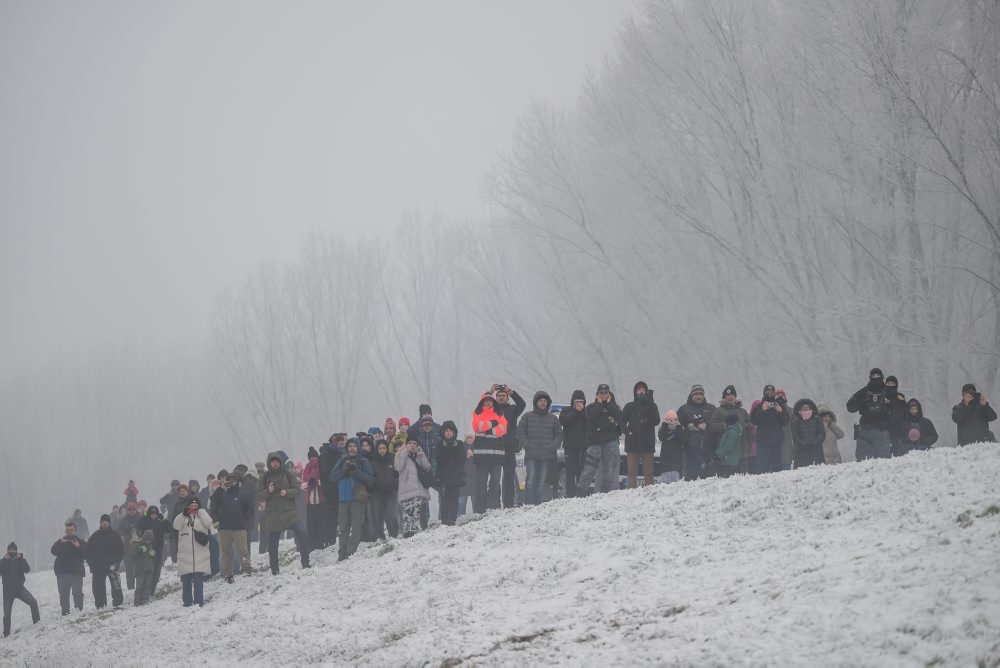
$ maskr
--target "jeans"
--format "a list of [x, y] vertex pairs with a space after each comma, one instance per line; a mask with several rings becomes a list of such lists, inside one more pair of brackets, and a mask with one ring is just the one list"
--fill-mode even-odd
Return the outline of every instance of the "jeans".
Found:
[[203, 588], [204, 574], [200, 572], [195, 572], [182, 575], [180, 577], [182, 584], [182, 597], [183, 605], [186, 607], [196, 604], [200, 606], [204, 604], [203, 595]]
[[581, 495], [577, 485], [582, 470], [584, 455], [584, 449], [574, 448], [564, 448], [565, 453], [566, 479], [566, 498], [573, 498]]
[[218, 534], [219, 540], [219, 550], [221, 557], [221, 573], [226, 577], [232, 576], [237, 565], [246, 573], [252, 572], [250, 557], [248, 549], [245, 530], [233, 530], [221, 529]]
[[70, 593], [72, 592], [74, 606], [78, 610], [83, 610], [83, 576], [70, 574], [61, 574], [56, 576], [62, 614], [67, 615], [70, 611]]
[[377, 493], [372, 496], [372, 524], [375, 538], [385, 538], [387, 533], [391, 537], [396, 538], [399, 534], [397, 495], [396, 490], [386, 493]]
[[876, 428], [862, 425], [858, 430], [856, 440], [856, 457], [857, 461], [875, 458], [889, 458], [891, 453], [891, 447], [889, 435], [886, 430]]
[[755, 472], [759, 474], [777, 472], [783, 470], [781, 460], [783, 442], [771, 443], [764, 441], [758, 441], [757, 447], [756, 466]]
[[467, 511], [467, 507], [469, 496], [465, 495], [460, 495], [458, 498], [458, 516], [465, 515]]
[[27, 589], [22, 586], [18, 592], [9, 592], [5, 589], [3, 593], [3, 636], [6, 637], [10, 635], [12, 616], [13, 600], [21, 600], [30, 607], [33, 623], [38, 623], [40, 620], [39, 608], [37, 602]]
[[543, 501], [544, 491], [544, 487], [548, 479], [552, 466], [553, 460], [548, 460], [526, 459], [525, 463], [526, 469], [526, 478], [524, 498], [525, 505], [538, 505]]
[[475, 513], [480, 514], [492, 509], [499, 509], [501, 497], [500, 480], [502, 465], [498, 463], [485, 463], [476, 462], [476, 489], [473, 501]]
[[124, 601], [123, 593], [121, 588], [120, 573], [116, 571], [103, 574], [96, 574], [92, 572], [92, 591], [94, 598], [95, 607], [99, 610], [107, 606], [107, 600], [106, 585], [110, 580], [112, 596], [112, 603], [114, 607], [118, 607], [122, 605]]
[[516, 504], [516, 489], [517, 485], [516, 470], [516, 454], [513, 450], [508, 449], [504, 456], [502, 467], [502, 504], [504, 508], [513, 508]]
[[151, 595], [152, 572], [136, 573], [135, 586], [136, 584], [133, 602], [135, 606], [140, 606], [149, 603]]
[[[293, 533], [296, 545], [300, 553], [301, 563], [304, 568], [309, 566], [309, 549], [305, 529], [300, 521], [296, 521], [286, 529]], [[268, 543], [267, 550], [269, 557], [270, 566], [272, 573], [276, 575], [279, 571], [278, 551], [280, 536], [285, 529], [281, 530], [268, 532]]]
[[340, 501], [338, 511], [338, 526], [340, 537], [340, 542], [338, 558], [344, 560], [355, 553], [361, 541], [361, 533], [365, 523], [366, 505], [364, 501], [356, 501], [346, 502]]
[[209, 535], [210, 561], [210, 567], [211, 575], [217, 575], [220, 571], [220, 545], [217, 533], [214, 532]]
[[579, 481], [579, 491], [583, 494], [587, 494], [590, 486], [594, 479], [599, 466], [601, 470], [601, 492], [609, 492], [617, 486], [617, 473], [620, 466], [619, 441], [617, 439], [601, 444], [589, 445], [585, 451], [584, 464]]

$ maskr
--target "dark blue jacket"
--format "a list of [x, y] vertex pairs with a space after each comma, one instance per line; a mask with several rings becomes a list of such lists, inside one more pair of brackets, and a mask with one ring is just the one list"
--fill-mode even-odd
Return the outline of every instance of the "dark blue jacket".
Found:
[[[359, 456], [352, 457], [344, 455], [337, 463], [330, 475], [330, 480], [338, 485], [339, 502], [351, 502], [356, 500], [355, 486], [360, 485], [373, 485], [375, 480], [370, 463], [365, 457]], [[356, 463], [357, 469], [352, 473], [347, 472], [347, 465], [351, 462]]]
[[254, 513], [253, 500], [248, 496], [243, 494], [239, 486], [232, 486], [227, 490], [220, 487], [213, 492], [210, 504], [214, 512], [215, 518], [219, 523], [219, 530], [245, 530], [247, 523], [252, 517]]

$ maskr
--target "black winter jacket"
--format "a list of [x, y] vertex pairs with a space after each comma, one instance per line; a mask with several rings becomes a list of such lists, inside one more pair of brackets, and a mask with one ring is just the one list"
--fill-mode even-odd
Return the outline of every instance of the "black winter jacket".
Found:
[[31, 571], [27, 561], [21, 556], [10, 559], [5, 556], [0, 561], [0, 578], [2, 578], [4, 592], [13, 594], [19, 592], [23, 586], [25, 581], [25, 574]]
[[608, 402], [604, 403], [596, 401], [585, 408], [588, 429], [585, 443], [589, 446], [605, 444], [618, 439], [621, 434], [622, 412], [612, 396]]
[[455, 486], [462, 487], [465, 483], [465, 464], [467, 448], [464, 442], [454, 440], [442, 442], [437, 450], [437, 479], [440, 484], [446, 486]]
[[327, 505], [333, 507], [339, 503], [339, 492], [336, 484], [330, 480], [330, 475], [343, 454], [340, 449], [328, 443], [322, 445], [319, 451], [320, 455], [319, 466], [320, 478], [319, 476], [321, 490]]
[[884, 430], [888, 430], [890, 427], [894, 398], [897, 393], [890, 389], [885, 387], [883, 383], [873, 382], [857, 391], [848, 401], [846, 406], [849, 413], [860, 413], [859, 422], [861, 426]]
[[784, 441], [785, 434], [784, 427], [789, 424], [789, 418], [787, 404], [781, 406], [781, 411], [777, 412], [777, 405], [764, 411], [764, 403], [776, 403], [775, 400], [763, 400], [752, 409], [750, 417], [751, 423], [757, 426], [756, 441], [769, 446], [780, 446]]
[[996, 440], [991, 434], [988, 423], [997, 420], [997, 414], [990, 404], [983, 405], [977, 400], [973, 400], [967, 407], [964, 403], [960, 403], [953, 408], [952, 419], [957, 425], [958, 446], [982, 441], [991, 442]]
[[140, 537], [146, 530], [151, 530], [154, 536], [152, 545], [159, 556], [161, 556], [164, 542], [164, 537], [171, 529], [166, 519], [162, 518], [156, 519], [149, 515], [147, 510], [147, 515], [143, 516], [140, 520], [137, 526], [137, 533]]
[[[814, 464], [820, 464], [824, 462], [823, 445], [826, 435], [826, 431], [817, 407], [815, 403], [808, 399], [800, 399], [794, 406], [793, 410], [794, 416], [791, 420], [791, 430], [794, 447], [794, 452], [793, 456], [796, 467]], [[802, 420], [799, 416], [799, 410], [806, 406], [812, 409], [813, 413], [809, 420]]]
[[92, 574], [100, 576], [105, 575], [110, 572], [110, 566], [118, 564], [124, 558], [124, 544], [119, 534], [110, 527], [106, 529], [99, 529], [92, 534], [87, 544], [86, 559]]
[[376, 454], [371, 463], [375, 479], [374, 488], [374, 493], [380, 495], [386, 495], [394, 493], [398, 490], [398, 484], [399, 474], [395, 469], [394, 464], [395, 458], [393, 454], [387, 452], [384, 456]]
[[687, 440], [684, 427], [680, 425], [673, 429], [664, 421], [660, 426], [658, 434], [661, 445], [660, 455], [661, 469], [668, 472], [675, 471], [679, 473], [683, 472], [683, 462], [684, 450]]
[[634, 399], [625, 406], [622, 412], [622, 429], [625, 436], [625, 452], [648, 454], [655, 452], [655, 434], [656, 428], [660, 421], [659, 409], [653, 399], [653, 391], [648, 389], [646, 395], [641, 398], [635, 393], [642, 382], [636, 384], [633, 390]]
[[253, 501], [247, 496], [242, 494], [239, 485], [234, 485], [227, 490], [219, 486], [213, 493], [210, 504], [216, 510], [214, 518], [219, 522], [219, 530], [245, 530], [247, 522], [254, 516], [254, 510]]
[[587, 447], [587, 433], [586, 404], [583, 411], [577, 411], [573, 406], [573, 401], [580, 400], [587, 402], [583, 391], [575, 390], [572, 395], [570, 405], [560, 410], [559, 419], [563, 429], [563, 450], [581, 450]]
[[498, 439], [507, 453], [518, 452], [519, 448], [517, 441], [516, 430], [518, 419], [526, 407], [526, 403], [522, 397], [515, 391], [511, 390], [509, 394], [510, 401], [504, 406], [497, 404], [495, 409], [498, 414], [502, 414], [506, 417], [508, 428], [507, 433]]
[[897, 427], [897, 440], [899, 444], [899, 454], [905, 454], [912, 450], [927, 450], [938, 441], [939, 436], [931, 420], [923, 416], [922, 407], [917, 399], [912, 399], [917, 406], [917, 416], [911, 416], [908, 411], [908, 405], [905, 418], [901, 420]]
[[79, 547], [74, 546], [71, 541], [65, 541], [61, 538], [52, 545], [51, 552], [56, 558], [54, 564], [54, 574], [59, 575], [77, 575], [82, 577], [86, 575], [84, 563], [87, 549], [87, 542], [78, 538]]

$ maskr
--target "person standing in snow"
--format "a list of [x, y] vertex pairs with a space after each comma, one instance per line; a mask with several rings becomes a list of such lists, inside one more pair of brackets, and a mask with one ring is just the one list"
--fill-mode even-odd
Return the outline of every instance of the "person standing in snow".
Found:
[[962, 446], [978, 442], [996, 442], [995, 436], [990, 430], [988, 423], [997, 420], [997, 414], [990, 404], [985, 395], [977, 391], [975, 384], [968, 383], [962, 387], [962, 401], [953, 408], [952, 417], [957, 426], [957, 433], [958, 445]]
[[383, 439], [376, 444], [376, 453], [371, 462], [375, 481], [372, 496], [374, 539], [384, 539], [388, 536], [394, 538], [398, 536], [399, 525], [397, 520], [398, 508], [397, 496], [399, 475], [394, 466], [394, 455], [389, 450], [387, 441]]
[[[127, 513], [120, 523], [118, 529], [122, 546], [126, 545], [133, 538], [138, 526], [141, 517], [138, 512], [138, 508], [136, 502], [131, 502], [127, 504]], [[124, 561], [126, 577], [126, 584], [129, 591], [133, 590], [135, 585], [133, 564], [131, 553], [124, 554], [124, 548], [123, 546]]]
[[323, 511], [323, 531], [322, 548], [336, 544], [339, 509], [339, 494], [336, 483], [330, 480], [330, 474], [343, 454], [343, 450], [338, 443], [339, 434], [332, 434], [328, 441], [321, 446], [319, 452], [319, 483], [325, 502], [325, 507]]
[[559, 418], [549, 410], [551, 399], [548, 393], [540, 391], [533, 396], [532, 411], [524, 413], [520, 420], [517, 430], [517, 438], [519, 449], [524, 449], [525, 455], [526, 479], [524, 497], [524, 505], [539, 505], [543, 500], [545, 487], [557, 458], [557, 451], [562, 442], [562, 428]]
[[70, 611], [70, 593], [72, 592], [74, 606], [78, 610], [83, 610], [83, 579], [85, 575], [85, 559], [87, 546], [86, 542], [78, 537], [76, 525], [72, 522], [66, 521], [64, 536], [55, 542], [51, 549], [51, 554], [56, 557], [53, 570], [57, 580], [62, 616], [68, 615]]
[[595, 401], [586, 407], [586, 416], [588, 428], [587, 437], [587, 446], [583, 468], [579, 481], [579, 488], [583, 496], [587, 495], [599, 467], [601, 471], [600, 492], [610, 492], [617, 482], [620, 463], [619, 441], [621, 433], [622, 413], [607, 384], [599, 384]]
[[207, 537], [212, 533], [212, 521], [208, 511], [202, 508], [197, 496], [191, 496], [185, 509], [174, 518], [173, 527], [178, 534], [178, 564], [177, 571], [182, 583], [182, 599], [184, 608], [195, 604], [204, 606], [203, 589], [204, 578], [211, 570], [211, 560]]
[[781, 470], [782, 449], [784, 438], [784, 427], [789, 421], [789, 416], [783, 405], [776, 402], [776, 389], [774, 385], [769, 384], [764, 387], [761, 403], [754, 403], [750, 417], [751, 421], [756, 427], [757, 456], [756, 454], [757, 473], [769, 473]]
[[684, 457], [684, 451], [687, 441], [684, 429], [680, 422], [676, 411], [672, 409], [667, 411], [658, 431], [658, 437], [661, 444], [660, 455], [661, 467], [664, 471], [660, 480], [665, 483], [678, 482], [682, 476]]
[[[257, 482], [256, 500], [264, 504], [264, 529], [267, 539], [267, 549], [272, 575], [277, 575], [279, 571], [278, 549], [281, 533], [291, 529], [300, 555], [302, 568], [310, 568], [309, 557], [309, 546], [304, 525], [298, 520], [295, 498], [301, 493], [299, 480], [294, 473], [283, 466], [281, 456], [276, 452], [268, 453], [266, 471]], [[262, 535], [261, 542], [265, 539]]]
[[353, 437], [347, 440], [346, 452], [331, 472], [330, 479], [338, 485], [339, 504], [338, 528], [341, 540], [339, 549], [338, 560], [343, 561], [356, 552], [361, 540], [361, 533], [364, 526], [368, 486], [375, 483], [370, 462], [360, 454], [359, 440]]
[[516, 489], [518, 485], [516, 470], [516, 455], [519, 450], [515, 431], [518, 420], [526, 407], [526, 403], [520, 395], [512, 388], [505, 384], [495, 384], [491, 389], [495, 397], [497, 414], [502, 415], [508, 428], [504, 435], [498, 437], [501, 445], [504, 449], [504, 456], [502, 464], [502, 504], [504, 508], [513, 508], [516, 503]]
[[156, 554], [153, 563], [153, 570], [150, 583], [150, 597], [155, 593], [160, 577], [163, 564], [166, 557], [165, 552], [165, 541], [171, 533], [171, 526], [162, 515], [158, 507], [154, 505], [149, 507], [145, 515], [137, 525], [137, 532], [144, 532], [148, 530], [153, 532], [153, 538], [152, 547]]
[[709, 456], [714, 453], [705, 452], [704, 448], [708, 445], [708, 422], [716, 407], [706, 400], [704, 387], [699, 384], [694, 384], [689, 392], [687, 402], [677, 409], [677, 417], [684, 428], [687, 439], [685, 450], [684, 480], [696, 480], [701, 477], [709, 475]]
[[7, 550], [0, 562], [0, 578], [2, 578], [3, 598], [3, 637], [9, 637], [11, 630], [13, 602], [18, 599], [29, 605], [34, 625], [40, 621], [39, 607], [35, 599], [25, 586], [25, 575], [30, 571], [30, 567], [23, 554], [19, 553], [17, 544], [12, 542], [7, 546]]
[[100, 517], [100, 528], [93, 534], [88, 542], [86, 560], [90, 568], [92, 579], [92, 591], [96, 608], [101, 609], [107, 606], [107, 598], [106, 583], [110, 581], [113, 607], [118, 608], [123, 604], [124, 600], [118, 567], [125, 554], [124, 544], [119, 533], [112, 529], [110, 515], [105, 514]]
[[736, 462], [732, 461], [734, 456], [728, 447], [726, 451], [727, 466], [733, 466], [732, 471], [727, 471], [728, 475], [738, 472], [744, 474], [749, 473], [750, 432], [750, 417], [739, 399], [734, 385], [730, 385], [725, 388], [720, 405], [712, 412], [708, 422], [708, 432], [721, 441], [727, 430], [726, 418], [734, 414], [740, 427], [740, 440]]
[[566, 481], [566, 498], [573, 498], [580, 495], [578, 484], [579, 478], [582, 471], [584, 454], [587, 446], [586, 397], [582, 390], [576, 389], [572, 394], [570, 404], [559, 413], [559, 418], [563, 431], [563, 447], [565, 455]]
[[459, 493], [465, 483], [465, 463], [467, 459], [467, 449], [464, 443], [457, 439], [458, 430], [454, 422], [449, 420], [444, 422], [441, 427], [441, 434], [442, 442], [437, 451], [438, 457], [437, 478], [439, 486], [440, 520], [442, 524], [449, 526], [455, 525], [458, 514], [458, 503]]
[[133, 602], [133, 606], [140, 606], [148, 603], [152, 595], [152, 583], [154, 563], [159, 555], [153, 546], [154, 534], [152, 530], [144, 530], [141, 535], [130, 541], [129, 548], [133, 554], [133, 560], [135, 564], [136, 586]]
[[626, 404], [622, 412], [622, 428], [625, 438], [625, 448], [627, 464], [628, 488], [633, 489], [637, 486], [638, 469], [641, 460], [646, 486], [654, 485], [655, 477], [654, 467], [655, 453], [655, 429], [659, 422], [659, 410], [653, 399], [653, 393], [644, 381], [639, 381], [633, 387], [633, 401]]
[[406, 445], [408, 432], [411, 427], [411, 423], [410, 419], [404, 416], [399, 419], [398, 424], [398, 431], [393, 437], [389, 439], [389, 447], [390, 451], [393, 455]]
[[[440, 433], [440, 427], [435, 423], [430, 415], [426, 415], [417, 422], [415, 430], [409, 431], [409, 438], [415, 438], [431, 464], [433, 480], [437, 481], [438, 452], [441, 446], [441, 436], [433, 431], [436, 427]], [[421, 511], [421, 527], [426, 529], [429, 519], [429, 499]], [[422, 408], [429, 410], [429, 406], [424, 405]]]
[[138, 495], [139, 491], [136, 486], [134, 480], [129, 480], [126, 489], [124, 490], [124, 494], [126, 498], [125, 503], [138, 503]]
[[740, 422], [739, 415], [734, 412], [730, 412], [724, 416], [724, 430], [716, 450], [716, 455], [718, 462], [716, 469], [716, 475], [721, 478], [727, 478], [733, 475], [736, 471], [739, 463], [741, 447], [743, 441], [744, 427]]
[[402, 517], [401, 529], [403, 538], [408, 538], [421, 531], [420, 511], [424, 502], [430, 498], [427, 482], [432, 474], [430, 463], [414, 437], [408, 437], [406, 445], [398, 450], [395, 456], [394, 466], [399, 475], [398, 499]]
[[[236, 474], [225, 473], [222, 479], [222, 486], [217, 488], [210, 501], [218, 521], [219, 552], [221, 561], [220, 571], [228, 584], [234, 582], [234, 572], [239, 566], [244, 574], [250, 574], [252, 570], [246, 532], [247, 521], [251, 518], [254, 512], [253, 499], [242, 493]], [[239, 561], [233, 561], [234, 547]]]
[[915, 398], [909, 401], [907, 405], [907, 413], [899, 422], [897, 429], [897, 440], [899, 444], [898, 452], [900, 456], [904, 455], [913, 450], [927, 450], [938, 441], [938, 434], [932, 421], [923, 416], [921, 403]]
[[842, 463], [842, 457], [836, 442], [844, 437], [844, 432], [837, 423], [835, 414], [832, 411], [826, 404], [818, 404], [819, 415], [824, 425], [826, 434], [823, 445], [823, 453], [824, 463], [828, 464], [838, 464]]
[[320, 466], [320, 453], [313, 447], [309, 447], [307, 455], [308, 461], [303, 470], [302, 480], [306, 501], [306, 528], [311, 550], [323, 549], [325, 545], [325, 529], [323, 523], [326, 503], [323, 494]]
[[823, 446], [826, 435], [826, 431], [817, 406], [811, 399], [803, 398], [794, 404], [793, 415], [790, 421], [794, 447], [793, 461], [796, 468], [824, 463]]
[[496, 411], [495, 398], [487, 392], [481, 397], [472, 416], [472, 427], [476, 436], [474, 442], [474, 460], [476, 468], [476, 487], [473, 501], [475, 513], [480, 514], [492, 509], [499, 509], [501, 500], [501, 488], [500, 479], [505, 453], [504, 444], [499, 438], [507, 433], [508, 424], [503, 414]]
[[889, 428], [893, 399], [896, 393], [890, 393], [886, 387], [881, 369], [875, 367], [870, 371], [868, 384], [853, 394], [847, 403], [847, 412], [860, 414], [859, 424], [855, 431], [856, 449], [856, 460], [861, 461], [873, 458], [888, 458], [891, 454], [891, 441], [889, 435]]
[[458, 507], [458, 516], [462, 516], [468, 512], [468, 502], [474, 495], [476, 480], [476, 471], [473, 456], [473, 444], [475, 440], [475, 434], [471, 431], [466, 433], [463, 440], [465, 445], [466, 457], [464, 465], [465, 475], [465, 482], [459, 492]]
[[898, 379], [892, 375], [888, 375], [885, 379], [886, 392], [890, 402], [888, 427], [890, 442], [890, 452], [892, 456], [898, 456], [905, 453], [899, 439], [900, 423], [905, 419], [908, 408], [906, 397], [898, 389]]

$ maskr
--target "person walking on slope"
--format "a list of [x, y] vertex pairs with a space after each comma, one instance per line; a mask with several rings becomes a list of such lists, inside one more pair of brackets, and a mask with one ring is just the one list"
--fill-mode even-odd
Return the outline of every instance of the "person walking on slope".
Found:
[[583, 467], [583, 459], [587, 445], [586, 398], [582, 390], [576, 389], [572, 394], [570, 404], [559, 413], [559, 420], [563, 430], [563, 447], [565, 455], [566, 479], [566, 498], [572, 498], [581, 495], [578, 485], [578, 481]]
[[106, 583], [110, 581], [112, 597], [112, 605], [116, 608], [122, 606], [124, 599], [118, 567], [125, 554], [124, 544], [119, 533], [112, 529], [110, 515], [105, 514], [100, 517], [100, 528], [93, 534], [88, 542], [86, 560], [90, 567], [92, 579], [92, 591], [96, 608], [101, 609], [107, 606]]
[[586, 417], [588, 428], [586, 440], [587, 444], [583, 468], [579, 481], [579, 487], [583, 495], [587, 495], [599, 468], [601, 469], [601, 479], [600, 492], [610, 492], [618, 479], [620, 464], [619, 442], [623, 417], [621, 409], [616, 403], [608, 385], [600, 384], [597, 389], [595, 401], [586, 407]]
[[[504, 445], [500, 439], [507, 433], [508, 423], [503, 414], [496, 411], [496, 404], [493, 395], [487, 393], [482, 395], [472, 415], [472, 425], [475, 436], [473, 446], [476, 471], [476, 486], [473, 500], [475, 513], [480, 514], [492, 509], [499, 509], [501, 501], [501, 488], [500, 479], [505, 453]], [[402, 495], [399, 503], [402, 505]]]
[[83, 579], [85, 575], [85, 559], [87, 546], [86, 542], [78, 537], [76, 526], [73, 522], [65, 522], [65, 535], [55, 542], [51, 549], [51, 554], [55, 556], [54, 572], [56, 576], [61, 608], [63, 616], [68, 615], [70, 611], [70, 593], [72, 592], [74, 606], [78, 610], [83, 610]]
[[165, 557], [165, 538], [171, 534], [171, 527], [167, 521], [162, 515], [158, 507], [154, 505], [149, 507], [145, 515], [140, 521], [137, 528], [137, 532], [152, 531], [153, 535], [152, 547], [155, 554], [153, 561], [153, 569], [150, 584], [150, 597], [156, 591]]
[[184, 511], [175, 517], [173, 527], [178, 534], [178, 564], [177, 571], [182, 583], [182, 599], [184, 608], [195, 604], [204, 606], [203, 588], [204, 577], [211, 571], [211, 562], [208, 537], [212, 530], [212, 521], [208, 511], [202, 508], [197, 496], [191, 496]]
[[826, 434], [823, 445], [824, 464], [838, 464], [842, 463], [842, 457], [837, 442], [844, 437], [844, 432], [837, 423], [835, 414], [832, 411], [826, 404], [819, 404], [818, 408], [820, 417], [824, 424]]
[[708, 445], [708, 422], [716, 408], [714, 404], [707, 402], [704, 387], [699, 384], [694, 384], [691, 389], [686, 403], [677, 409], [677, 416], [685, 431], [686, 437], [684, 464], [684, 480], [696, 480], [701, 477], [706, 477], [710, 475], [710, 456], [715, 452], [707, 452], [703, 449]]
[[958, 445], [962, 446], [977, 442], [996, 442], [996, 436], [990, 431], [988, 423], [997, 420], [997, 413], [991, 406], [985, 395], [978, 391], [973, 383], [968, 383], [962, 387], [963, 400], [952, 409], [952, 420], [957, 424], [957, 433]]
[[90, 537], [90, 532], [88, 522], [82, 515], [82, 511], [79, 509], [75, 509], [74, 513], [66, 522], [72, 522], [76, 528], [76, 535], [78, 539], [84, 542], [88, 541]]
[[625, 436], [625, 449], [627, 462], [628, 488], [633, 490], [637, 485], [638, 468], [641, 460], [646, 486], [654, 484], [655, 478], [654, 466], [655, 452], [655, 430], [660, 420], [658, 407], [653, 399], [653, 393], [644, 381], [639, 381], [633, 387], [633, 401], [626, 404], [622, 412], [622, 430]]
[[794, 406], [791, 421], [791, 429], [794, 446], [794, 453], [793, 457], [795, 468], [800, 468], [811, 465], [824, 463], [823, 446], [826, 436], [826, 431], [817, 406], [811, 399], [803, 398], [798, 400]]
[[431, 478], [431, 465], [415, 437], [408, 437], [406, 445], [398, 450], [395, 456], [394, 466], [399, 475], [398, 499], [402, 517], [401, 529], [403, 538], [408, 538], [421, 531], [420, 512], [423, 505], [430, 497], [428, 489]]
[[521, 417], [517, 431], [517, 438], [519, 449], [523, 449], [525, 453], [526, 478], [524, 498], [524, 505], [537, 505], [543, 501], [544, 489], [556, 460], [558, 448], [562, 442], [563, 432], [559, 418], [549, 411], [551, 399], [548, 393], [540, 391], [535, 393], [532, 404], [532, 409]]
[[368, 486], [374, 483], [371, 465], [367, 458], [360, 455], [360, 444], [357, 438], [353, 437], [347, 440], [346, 452], [331, 472], [330, 479], [338, 485], [339, 503], [338, 527], [340, 538], [338, 560], [343, 561], [356, 552], [361, 540], [361, 533], [364, 526]]
[[907, 404], [907, 414], [899, 421], [898, 428], [899, 455], [904, 455], [913, 450], [927, 450], [938, 441], [938, 434], [932, 421], [923, 416], [921, 403], [913, 397]]
[[[287, 530], [292, 530], [300, 556], [302, 568], [309, 568], [309, 548], [305, 528], [298, 519], [295, 499], [301, 492], [298, 477], [291, 471], [282, 465], [282, 459], [276, 451], [268, 454], [265, 473], [257, 480], [256, 501], [264, 503], [264, 530], [267, 535], [267, 549], [272, 575], [277, 575], [279, 571], [278, 549], [281, 533]], [[262, 535], [261, 542], [265, 539]]]
[[889, 391], [886, 387], [881, 369], [874, 368], [870, 371], [868, 384], [853, 394], [847, 403], [847, 412], [860, 414], [859, 424], [855, 431], [856, 449], [856, 460], [861, 461], [873, 458], [888, 458], [891, 454], [891, 443], [889, 432], [892, 405], [896, 393]]
[[40, 621], [39, 607], [35, 599], [25, 586], [25, 576], [30, 570], [30, 566], [18, 549], [16, 543], [12, 542], [7, 546], [7, 550], [0, 562], [0, 578], [2, 578], [3, 598], [3, 637], [9, 637], [11, 630], [13, 602], [18, 599], [29, 605], [34, 625]]

